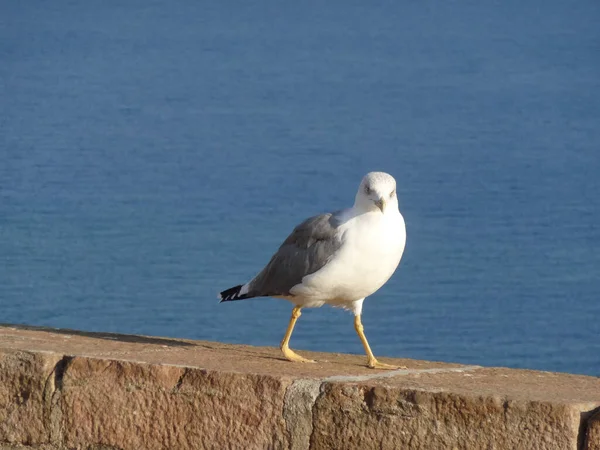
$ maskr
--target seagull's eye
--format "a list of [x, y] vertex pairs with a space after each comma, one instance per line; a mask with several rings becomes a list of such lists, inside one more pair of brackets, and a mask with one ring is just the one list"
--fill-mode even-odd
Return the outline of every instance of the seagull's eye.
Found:
[[368, 186], [365, 186], [364, 192], [365, 190], [366, 195], [370, 195], [372, 193], [372, 189]]
[[391, 198], [396, 194], [396, 190], [395, 189], [390, 193], [389, 197]]

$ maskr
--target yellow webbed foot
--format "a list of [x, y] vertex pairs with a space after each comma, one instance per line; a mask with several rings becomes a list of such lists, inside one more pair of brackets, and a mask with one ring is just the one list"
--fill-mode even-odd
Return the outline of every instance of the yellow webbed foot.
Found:
[[301, 315], [301, 307], [297, 306], [292, 310], [292, 315], [290, 319], [286, 333], [281, 343], [280, 347], [286, 359], [293, 362], [314, 363], [317, 361], [307, 359], [302, 357], [294, 352], [289, 348], [289, 343], [295, 324], [297, 320]]
[[282, 351], [286, 359], [293, 362], [311, 363], [315, 363], [316, 361], [308, 359], [305, 358], [297, 354], [288, 347], [282, 347]]
[[369, 359], [367, 366], [368, 367], [373, 369], [394, 370], [403, 369], [407, 369], [407, 367], [405, 366], [396, 366], [383, 363], [382, 363], [376, 360], [378, 359], [372, 358], [374, 359]]

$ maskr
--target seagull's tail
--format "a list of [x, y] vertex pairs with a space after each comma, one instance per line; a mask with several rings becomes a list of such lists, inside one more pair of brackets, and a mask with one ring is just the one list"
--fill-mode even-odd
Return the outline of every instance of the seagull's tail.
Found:
[[219, 293], [220, 302], [224, 302], [231, 301], [241, 300], [253, 297], [254, 296], [248, 295], [248, 285], [239, 285], [234, 287], [233, 287], [223, 291]]

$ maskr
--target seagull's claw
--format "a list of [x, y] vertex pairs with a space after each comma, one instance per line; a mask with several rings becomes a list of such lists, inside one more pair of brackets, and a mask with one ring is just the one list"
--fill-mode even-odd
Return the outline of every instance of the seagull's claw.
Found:
[[282, 348], [282, 351], [286, 359], [293, 362], [310, 363], [316, 363], [316, 361], [314, 360], [307, 359], [297, 354], [290, 349], [288, 348]]
[[403, 369], [407, 369], [407, 367], [405, 366], [396, 366], [383, 363], [380, 362], [375, 359], [371, 359], [373, 360], [369, 360], [367, 366], [372, 369], [394, 370]]

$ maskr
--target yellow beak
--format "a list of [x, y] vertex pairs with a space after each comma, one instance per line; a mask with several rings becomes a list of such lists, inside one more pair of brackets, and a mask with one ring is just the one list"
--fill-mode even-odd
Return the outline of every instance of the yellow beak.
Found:
[[375, 204], [381, 211], [383, 213], [385, 209], [386, 203], [384, 198], [382, 198], [375, 202]]

